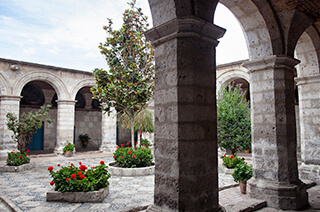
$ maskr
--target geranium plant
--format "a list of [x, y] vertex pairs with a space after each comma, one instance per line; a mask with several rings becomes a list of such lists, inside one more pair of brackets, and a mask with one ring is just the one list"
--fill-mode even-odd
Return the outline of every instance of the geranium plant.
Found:
[[67, 139], [67, 142], [64, 148], [63, 147], [63, 152], [70, 151], [72, 151], [70, 152], [74, 151], [74, 144], [71, 144]]
[[223, 160], [222, 166], [223, 165], [228, 168], [231, 169], [235, 168], [237, 164], [238, 164], [244, 161], [244, 158], [240, 158], [237, 156], [233, 155], [229, 156], [223, 155], [222, 157], [221, 155], [221, 159]]
[[75, 166], [72, 162], [69, 166], [64, 167], [59, 164], [57, 166], [57, 171], [54, 171], [54, 166], [49, 166], [48, 169], [49, 173], [52, 178], [50, 185], [55, 186], [55, 191], [64, 192], [81, 192], [96, 191], [102, 188], [108, 187], [109, 184], [108, 179], [110, 178], [111, 174], [107, 172], [107, 167], [102, 160], [99, 165], [94, 167], [89, 168], [85, 165], [79, 162], [79, 167]]
[[121, 147], [117, 147], [117, 149], [114, 153], [113, 157], [116, 163], [121, 167], [125, 168], [146, 167], [151, 165], [152, 163], [153, 156], [150, 149], [142, 147], [138, 147], [133, 150], [133, 148], [129, 147], [130, 143], [127, 143], [127, 147], [125, 147], [122, 143]]
[[29, 153], [30, 150], [26, 150], [28, 151], [22, 153], [22, 152], [14, 150], [15, 151], [11, 151], [13, 152], [8, 153], [8, 155], [6, 163], [9, 166], [18, 166], [29, 163], [30, 161], [29, 155], [26, 153]]
[[252, 176], [252, 165], [248, 165], [247, 162], [242, 161], [241, 163], [237, 164], [232, 175], [234, 179], [235, 182], [241, 182], [249, 180]]

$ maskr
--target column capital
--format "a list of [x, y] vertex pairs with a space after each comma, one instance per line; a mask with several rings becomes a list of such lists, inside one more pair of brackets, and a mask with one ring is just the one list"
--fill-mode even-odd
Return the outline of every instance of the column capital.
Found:
[[216, 45], [220, 42], [216, 41], [223, 36], [226, 30], [222, 28], [204, 20], [196, 17], [185, 17], [183, 18], [176, 18], [159, 26], [153, 28], [145, 32], [147, 39], [151, 41], [154, 46], [157, 46], [170, 40], [181, 37], [197, 37], [207, 41]]
[[266, 57], [248, 61], [243, 63], [242, 66], [248, 69], [250, 74], [251, 73], [258, 71], [262, 71], [270, 69], [292, 69], [293, 71], [294, 66], [295, 66], [300, 63], [300, 61], [296, 59], [289, 56], [283, 55], [274, 55]]
[[0, 99], [2, 102], [2, 100], [17, 101], [21, 101], [19, 100], [23, 97], [21, 96], [19, 96], [7, 95], [0, 95]]
[[57, 100], [55, 101], [59, 104], [57, 105], [75, 105], [77, 101], [75, 100]]
[[298, 86], [306, 84], [315, 84], [315, 83], [319, 84], [320, 82], [320, 74], [315, 74], [311, 75], [303, 77], [297, 77], [295, 78], [295, 82], [296, 82]]

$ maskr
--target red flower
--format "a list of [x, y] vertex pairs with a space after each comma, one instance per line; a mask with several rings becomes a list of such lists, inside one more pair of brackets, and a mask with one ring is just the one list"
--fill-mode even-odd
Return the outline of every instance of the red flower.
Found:
[[131, 154], [131, 151], [128, 151], [128, 154]]
[[66, 178], [66, 181], [69, 181], [69, 178]]
[[53, 186], [54, 184], [53, 180], [52, 182], [51, 180], [50, 185]]
[[247, 164], [247, 162], [244, 163]]
[[121, 147], [123, 147], [123, 144], [121, 144]]
[[20, 158], [21, 158], [21, 156], [17, 157]]
[[77, 175], [82, 175], [81, 171], [80, 173], [79, 171]]
[[58, 168], [60, 165], [61, 164], [57, 164]]
[[52, 165], [51, 167], [50, 165], [48, 168], [49, 171], [52, 171], [53, 169]]
[[80, 165], [79, 169], [82, 171], [84, 171], [88, 168], [84, 165]]
[[80, 165], [82, 165], [82, 162], [79, 162]]
[[128, 146], [129, 146], [129, 143], [125, 144]]
[[226, 157], [226, 155], [222, 156], [225, 157]]
[[25, 156], [28, 156], [27, 152], [26, 154], [25, 152]]
[[74, 164], [72, 163], [69, 165], [74, 166]]
[[123, 156], [121, 156], [121, 159], [123, 159]]
[[69, 147], [69, 145], [66, 146]]
[[95, 169], [95, 167], [92, 167], [92, 169]]
[[132, 155], [132, 158], [135, 158], [135, 155]]
[[65, 142], [70, 142], [68, 140]]
[[10, 153], [13, 154], [13, 152]]
[[130, 147], [126, 147], [129, 149], [130, 149]]
[[113, 154], [113, 158], [116, 158], [115, 154], [114, 156]]
[[71, 167], [68, 168], [71, 169]]
[[31, 151], [29, 150], [25, 151], [28, 153]]
[[84, 175], [80, 175], [80, 178], [81, 180], [85, 178], [85, 176]]
[[100, 161], [100, 164], [104, 164], [104, 161]]
[[235, 156], [233, 155], [231, 155], [230, 158], [231, 159]]
[[120, 146], [117, 146], [117, 150], [119, 147]]
[[138, 144], [138, 142], [135, 143]]
[[75, 179], [76, 178], [76, 174], [72, 174], [71, 177], [71, 179]]

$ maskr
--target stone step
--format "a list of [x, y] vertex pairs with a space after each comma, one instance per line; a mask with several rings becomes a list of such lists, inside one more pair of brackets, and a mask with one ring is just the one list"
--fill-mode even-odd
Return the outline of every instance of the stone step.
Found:
[[225, 211], [228, 212], [249, 212], [258, 210], [267, 206], [267, 202], [266, 201], [249, 198], [246, 199], [236, 203], [225, 206]]

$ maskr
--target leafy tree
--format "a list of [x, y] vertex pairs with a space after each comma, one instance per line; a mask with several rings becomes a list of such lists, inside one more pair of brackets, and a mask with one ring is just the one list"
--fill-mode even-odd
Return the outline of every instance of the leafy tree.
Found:
[[154, 88], [154, 52], [149, 41], [148, 43], [143, 33], [147, 30], [148, 25], [147, 21], [147, 17], [143, 15], [141, 9], [135, 6], [137, 0], [132, 0], [129, 4], [131, 9], [126, 9], [123, 15], [123, 26], [118, 30], [113, 30], [113, 21], [109, 19], [109, 25], [103, 27], [107, 34], [107, 38], [104, 44], [100, 43], [99, 47], [106, 60], [109, 67], [108, 71], [96, 68], [93, 73], [96, 80], [96, 86], [91, 88], [94, 98], [103, 103], [101, 108], [110, 114], [112, 108], [115, 108], [117, 112], [127, 114], [131, 122], [131, 140], [133, 148], [134, 146], [134, 119], [141, 111], [147, 107], [147, 103], [153, 98]]
[[[150, 133], [154, 132], [154, 125], [153, 114], [150, 110], [146, 109], [142, 111], [134, 118], [134, 130], [135, 132], [139, 132], [140, 136], [140, 142], [141, 140], [142, 133], [148, 132]], [[126, 114], [122, 114], [122, 116], [120, 116], [119, 123], [119, 124], [123, 130], [124, 129], [131, 130], [131, 121], [130, 117]]]
[[23, 153], [26, 151], [38, 129], [42, 127], [43, 122], [53, 123], [53, 120], [47, 118], [47, 117], [49, 113], [48, 112], [51, 106], [47, 105], [48, 106], [41, 106], [39, 110], [34, 113], [30, 112], [27, 114], [23, 112], [21, 116], [20, 121], [14, 113], [8, 113], [6, 114], [7, 120], [7, 126], [9, 130], [13, 131], [13, 135], [12, 136], [13, 140], [17, 142], [18, 144], [18, 148], [21, 153]]
[[217, 117], [218, 145], [223, 148], [232, 150], [233, 155], [237, 150], [243, 151], [251, 148], [251, 132], [250, 109], [249, 103], [245, 97], [245, 92], [241, 89], [240, 84], [234, 86], [234, 84], [229, 84], [227, 88], [225, 85], [221, 85], [221, 89], [218, 95], [217, 104]]

